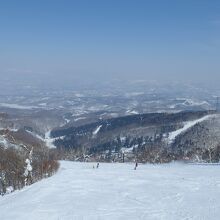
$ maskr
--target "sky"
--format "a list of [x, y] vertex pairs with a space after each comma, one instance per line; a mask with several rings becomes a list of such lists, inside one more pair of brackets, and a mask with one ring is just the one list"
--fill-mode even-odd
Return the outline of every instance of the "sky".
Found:
[[66, 80], [70, 82], [76, 79], [80, 81], [89, 80], [103, 80], [120, 79], [133, 80], [142, 79], [147, 80], [168, 81], [217, 82], [220, 78], [220, 1], [210, 0], [109, 0], [29, 0], [12, 0], [6, 1], [0, 0], [0, 74], [1, 78], [13, 76], [13, 80], [26, 78], [47, 80], [51, 78]]

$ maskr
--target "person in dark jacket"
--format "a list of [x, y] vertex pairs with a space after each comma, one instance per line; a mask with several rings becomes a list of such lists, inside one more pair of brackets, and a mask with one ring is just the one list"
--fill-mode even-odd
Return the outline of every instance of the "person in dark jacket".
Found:
[[138, 163], [136, 161], [135, 165], [134, 170], [136, 170], [138, 166]]
[[99, 163], [98, 161], [96, 168], [99, 168]]

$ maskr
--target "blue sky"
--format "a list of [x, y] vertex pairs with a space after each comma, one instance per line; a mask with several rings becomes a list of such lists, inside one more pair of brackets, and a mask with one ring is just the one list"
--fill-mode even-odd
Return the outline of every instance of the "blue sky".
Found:
[[162, 80], [182, 80], [195, 81], [220, 80], [219, 72], [220, 62], [220, 1], [210, 0], [177, 0], [173, 1], [157, 0], [99, 0], [80, 0], [76, 1], [56, 0], [0, 1], [0, 74], [4, 75], [12, 73], [29, 76], [38, 74], [42, 77], [46, 76], [67, 77], [74, 77], [84, 80], [90, 78], [110, 79], [116, 78]]

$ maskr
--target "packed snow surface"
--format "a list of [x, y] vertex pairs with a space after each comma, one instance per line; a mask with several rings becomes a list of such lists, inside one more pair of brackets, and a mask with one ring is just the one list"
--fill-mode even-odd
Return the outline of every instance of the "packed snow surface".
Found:
[[80, 219], [87, 220], [113, 220], [132, 220], [136, 219], [153, 220], [178, 220], [182, 219], [187, 220], [219, 220], [220, 216], [220, 165], [204, 165], [182, 164], [174, 163], [163, 165], [139, 165], [137, 170], [134, 170], [134, 164], [100, 164], [98, 169], [93, 169], [93, 163], [87, 163], [61, 162], [61, 167], [57, 174], [25, 188], [0, 198], [0, 220], [9, 220], [13, 219], [20, 220], [76, 220]]

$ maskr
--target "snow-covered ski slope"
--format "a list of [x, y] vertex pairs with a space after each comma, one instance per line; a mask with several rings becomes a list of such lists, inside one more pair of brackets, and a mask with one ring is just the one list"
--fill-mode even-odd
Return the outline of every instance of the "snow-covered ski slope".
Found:
[[57, 174], [23, 189], [0, 198], [0, 220], [50, 220], [111, 220], [134, 220], [138, 219], [151, 220], [178, 220], [182, 219], [186, 220], [220, 220], [220, 165], [203, 165], [181, 164], [176, 163], [163, 165], [139, 165], [138, 169], [134, 171], [134, 164], [100, 164], [100, 169], [93, 169], [93, 163], [88, 163], [61, 162], [61, 167]]
[[185, 122], [183, 128], [181, 128], [175, 131], [169, 133], [168, 142], [168, 143], [172, 143], [176, 138], [179, 135], [185, 132], [189, 129], [196, 125], [197, 124], [207, 120], [215, 118], [217, 116], [214, 114], [212, 115], [207, 115], [199, 119], [193, 121], [189, 121]]

